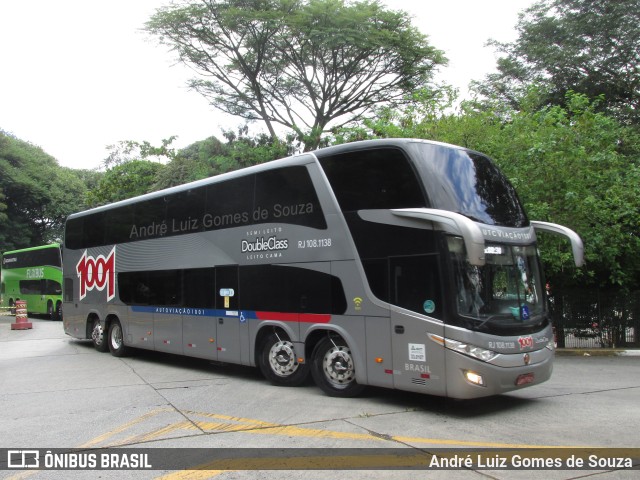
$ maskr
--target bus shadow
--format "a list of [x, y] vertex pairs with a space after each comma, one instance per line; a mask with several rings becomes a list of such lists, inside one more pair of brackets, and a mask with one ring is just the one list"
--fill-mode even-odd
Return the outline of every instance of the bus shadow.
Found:
[[[253, 367], [227, 363], [170, 353], [150, 350], [130, 348], [126, 356], [121, 358], [137, 361], [178, 368], [182, 368], [203, 373], [213, 373], [222, 374], [248, 380], [264, 380], [257, 368]], [[85, 349], [88, 351], [94, 350], [92, 342], [85, 340], [69, 339], [76, 347]], [[100, 354], [107, 355], [111, 355], [107, 352]]]
[[[364, 399], [370, 402], [393, 406], [402, 411], [423, 411], [431, 413], [441, 414], [462, 419], [493, 415], [500, 412], [514, 411], [527, 408], [538, 400], [505, 395], [501, 395], [467, 400], [460, 400], [418, 393], [387, 389], [378, 387], [368, 387], [361, 395], [353, 400]], [[202, 359], [163, 352], [131, 348], [130, 353], [126, 358], [139, 360], [144, 362], [186, 369], [203, 373], [223, 375], [258, 384], [264, 384], [268, 383], [257, 368], [253, 367]], [[304, 384], [298, 387], [281, 387], [285, 388], [300, 388], [316, 389], [318, 395], [325, 395], [314, 383], [310, 376]], [[77, 347], [93, 351], [93, 345], [90, 341], [70, 339]]]
[[536, 403], [536, 399], [529, 399], [511, 396], [507, 394], [466, 400], [460, 400], [424, 394], [379, 388], [368, 388], [363, 395], [370, 399], [376, 399], [388, 405], [392, 404], [404, 410], [417, 411], [423, 411], [431, 413], [437, 413], [460, 419], [473, 418], [504, 412], [511, 412], [527, 408]]

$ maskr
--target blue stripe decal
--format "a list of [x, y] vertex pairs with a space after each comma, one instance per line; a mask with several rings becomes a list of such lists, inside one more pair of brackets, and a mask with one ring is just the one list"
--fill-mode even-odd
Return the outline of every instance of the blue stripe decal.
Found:
[[132, 306], [131, 308], [132, 312], [139, 313], [155, 314], [178, 315], [194, 316], [213, 317], [240, 317], [244, 320], [252, 320], [257, 319], [256, 311], [245, 311], [214, 309], [210, 309], [186, 307], [142, 306]]

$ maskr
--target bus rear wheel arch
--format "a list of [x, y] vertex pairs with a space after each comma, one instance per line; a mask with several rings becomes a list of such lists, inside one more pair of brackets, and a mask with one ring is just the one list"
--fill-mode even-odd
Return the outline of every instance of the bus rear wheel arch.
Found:
[[278, 328], [275, 328], [268, 333], [264, 335], [258, 344], [257, 353], [257, 363], [261, 372], [272, 384], [282, 386], [298, 386], [305, 382], [309, 375], [309, 365], [305, 362], [299, 362], [296, 353], [294, 344], [283, 330]]
[[356, 382], [356, 372], [352, 353], [346, 341], [339, 334], [328, 332], [326, 336], [321, 337], [313, 349], [311, 365], [311, 373], [316, 384], [329, 396], [350, 398], [358, 395], [363, 391], [364, 386]]

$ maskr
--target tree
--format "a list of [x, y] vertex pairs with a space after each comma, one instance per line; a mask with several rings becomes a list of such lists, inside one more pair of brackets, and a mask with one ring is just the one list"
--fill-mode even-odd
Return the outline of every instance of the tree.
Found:
[[93, 207], [106, 204], [111, 203], [147, 193], [153, 190], [156, 182], [158, 173], [163, 167], [161, 163], [140, 159], [135, 159], [122, 162], [105, 171], [97, 183], [96, 187], [87, 192], [87, 203]]
[[139, 142], [130, 140], [119, 141], [117, 144], [106, 146], [110, 153], [107, 158], [103, 161], [103, 167], [108, 168], [122, 164], [132, 160], [137, 160], [141, 159], [148, 160], [155, 160], [160, 161], [165, 160], [172, 161], [178, 153], [171, 145], [177, 138], [177, 136], [172, 136], [167, 139], [161, 139], [162, 146], [153, 146], [150, 142], [146, 141]]
[[517, 25], [518, 37], [514, 43], [491, 42], [504, 56], [498, 60], [498, 73], [488, 75], [483, 82], [476, 82], [476, 89], [485, 96], [500, 99], [519, 109], [520, 100], [532, 84], [543, 88], [546, 94], [540, 98], [547, 105], [565, 105], [566, 94], [570, 91], [584, 94], [592, 100], [602, 95], [604, 100], [597, 107], [624, 122], [638, 124], [640, 119], [640, 3], [636, 0], [541, 0], [521, 14]]
[[[519, 113], [502, 129], [503, 141], [494, 143], [494, 154], [520, 194], [531, 218], [555, 222], [569, 226], [581, 235], [585, 244], [586, 272], [588, 276], [581, 279], [581, 284], [589, 280], [600, 286], [613, 286], [631, 289], [640, 287], [640, 238], [637, 227], [640, 223], [640, 206], [637, 200], [640, 194], [640, 140], [633, 130], [620, 124], [617, 120], [598, 111], [597, 101], [591, 103], [586, 96], [569, 92], [565, 107], [553, 106], [539, 110], [527, 109]], [[540, 234], [543, 256], [548, 274], [559, 282], [568, 283], [574, 271], [568, 250], [553, 236]]]
[[198, 141], [182, 149], [175, 152], [171, 159], [163, 168], [159, 170], [153, 188], [155, 190], [163, 189], [208, 177], [217, 173], [212, 166], [212, 158], [222, 152], [223, 147], [220, 141], [214, 137], [210, 137], [204, 140]]
[[294, 131], [307, 150], [318, 146], [323, 133], [369, 114], [379, 104], [399, 105], [405, 103], [410, 92], [428, 86], [437, 67], [447, 63], [443, 53], [430, 45], [426, 37], [411, 25], [408, 13], [385, 10], [377, 1], [347, 2], [340, 0], [192, 0], [184, 4], [168, 6], [158, 10], [146, 24], [146, 30], [172, 49], [181, 61], [202, 75], [189, 85], [208, 99], [215, 108], [251, 121], [262, 120], [273, 140], [277, 138], [277, 126], [283, 126]]
[[237, 133], [231, 130], [223, 131], [223, 135], [228, 142], [224, 143], [214, 137], [196, 142], [176, 152], [173, 159], [159, 172], [154, 189], [160, 189], [193, 181], [284, 157], [289, 153], [288, 144], [264, 134], [253, 136], [248, 136], [248, 128], [240, 127]]
[[68, 215], [83, 208], [86, 188], [79, 174], [73, 170], [60, 167], [55, 159], [46, 153], [40, 148], [0, 130], [0, 251], [40, 245], [61, 239], [65, 220]]
[[223, 131], [226, 143], [212, 137], [194, 143], [182, 149], [175, 149], [169, 146], [176, 137], [162, 140], [162, 146], [155, 146], [146, 140], [141, 142], [130, 140], [122, 141], [108, 147], [110, 153], [103, 163], [106, 170], [100, 173], [99, 179], [90, 179], [93, 183], [87, 195], [88, 203], [93, 206], [101, 205], [190, 182], [238, 169], [284, 157], [293, 152], [293, 148], [289, 140], [285, 141], [262, 134], [251, 137], [248, 133], [248, 127], [244, 126], [238, 129], [237, 133], [231, 130]]

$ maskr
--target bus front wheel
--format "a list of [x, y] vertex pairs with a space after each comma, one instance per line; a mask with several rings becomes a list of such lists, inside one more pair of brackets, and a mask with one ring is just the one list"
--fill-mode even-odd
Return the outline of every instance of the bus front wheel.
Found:
[[91, 330], [91, 337], [93, 345], [95, 349], [100, 352], [105, 352], [109, 350], [107, 341], [104, 330], [98, 318], [94, 318], [92, 323]]
[[327, 395], [335, 397], [354, 397], [361, 393], [364, 387], [356, 382], [354, 364], [350, 349], [344, 340], [340, 336], [332, 335], [323, 338], [318, 342], [314, 349], [312, 357], [312, 374], [315, 382]]
[[123, 330], [119, 320], [113, 320], [110, 324], [109, 328], [108, 339], [108, 346], [110, 351], [113, 356], [117, 357], [121, 357], [126, 356], [128, 352], [128, 348], [124, 345], [123, 336]]
[[295, 350], [294, 345], [290, 340], [287, 335], [282, 332], [278, 333], [274, 332], [266, 336], [260, 344], [258, 359], [258, 365], [261, 372], [272, 384], [282, 386], [297, 386], [303, 383], [309, 375], [309, 369], [307, 363], [299, 363]]

